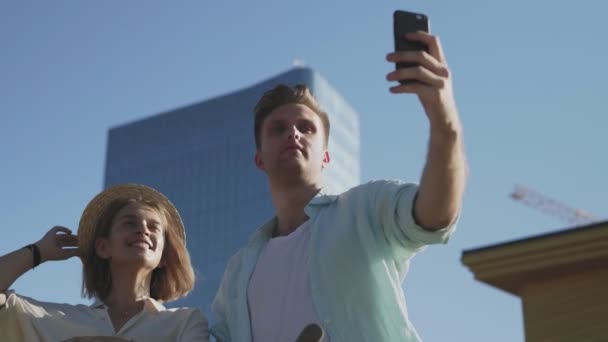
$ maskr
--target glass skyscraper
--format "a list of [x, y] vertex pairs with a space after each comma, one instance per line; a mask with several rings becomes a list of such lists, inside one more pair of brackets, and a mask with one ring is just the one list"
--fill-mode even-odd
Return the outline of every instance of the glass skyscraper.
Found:
[[280, 83], [292, 85], [302, 83], [307, 85], [330, 117], [331, 129], [329, 144], [331, 162], [324, 172], [326, 193], [338, 193], [360, 183], [360, 151], [358, 115], [338, 93], [316, 72], [308, 68], [296, 68], [245, 89], [109, 129], [106, 162], [105, 187], [116, 184], [133, 182], [149, 185], [164, 193], [176, 206], [180, 212], [186, 228], [187, 243], [197, 275], [197, 282], [193, 293], [171, 306], [197, 306], [212, 320], [211, 304], [220, 281], [228, 258], [244, 245], [255, 229], [272, 217], [274, 212], [265, 175], [254, 166], [255, 147], [253, 129], [253, 107], [263, 93]]

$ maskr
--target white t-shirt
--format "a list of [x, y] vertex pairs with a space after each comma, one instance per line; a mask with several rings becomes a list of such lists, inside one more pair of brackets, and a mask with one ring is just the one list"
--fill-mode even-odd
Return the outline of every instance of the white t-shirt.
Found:
[[[249, 283], [247, 295], [251, 320], [253, 342], [295, 341], [305, 326], [311, 323], [319, 324], [319, 320], [315, 311], [310, 291], [309, 274], [310, 239], [310, 227], [307, 221], [290, 234], [270, 239], [262, 251], [258, 259]], [[328, 341], [326, 336], [322, 341]]]

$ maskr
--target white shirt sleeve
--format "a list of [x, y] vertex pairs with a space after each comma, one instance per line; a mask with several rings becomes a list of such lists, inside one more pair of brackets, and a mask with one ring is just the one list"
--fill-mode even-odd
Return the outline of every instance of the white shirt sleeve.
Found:
[[2, 338], [8, 341], [26, 341], [26, 336], [24, 328], [24, 324], [27, 320], [23, 317], [30, 312], [35, 312], [43, 309], [35, 304], [30, 303], [28, 300], [17, 295], [11, 289], [5, 293], [6, 297], [5, 305], [0, 308], [0, 330], [2, 333]]

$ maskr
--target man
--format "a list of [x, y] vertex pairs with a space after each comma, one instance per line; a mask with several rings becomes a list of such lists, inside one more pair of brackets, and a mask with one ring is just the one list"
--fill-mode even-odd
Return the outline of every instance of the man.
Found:
[[415, 341], [420, 340], [408, 319], [401, 285], [409, 266], [408, 260], [427, 244], [448, 242], [461, 206], [467, 172], [460, 120], [453, 96], [450, 74], [438, 38], [425, 33], [411, 33], [407, 38], [428, 45], [429, 52], [400, 52], [387, 55], [388, 62], [416, 62], [420, 66], [396, 70], [386, 75], [389, 81], [409, 80], [413, 82], [390, 87], [392, 93], [412, 93], [418, 96], [430, 123], [428, 156], [419, 185], [394, 181], [376, 181], [358, 186], [336, 196], [323, 195], [321, 173], [331, 160], [327, 146], [330, 126], [328, 118], [304, 86], [279, 86], [263, 95], [255, 109], [256, 166], [267, 174], [276, 216], [256, 231], [246, 246], [230, 259], [213, 306], [218, 322], [211, 330], [219, 341], [294, 341], [302, 329], [313, 322], [323, 328], [326, 341]]

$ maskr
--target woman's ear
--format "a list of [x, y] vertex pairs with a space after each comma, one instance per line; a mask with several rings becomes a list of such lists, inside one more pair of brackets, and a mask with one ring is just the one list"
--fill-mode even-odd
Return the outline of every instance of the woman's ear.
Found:
[[102, 259], [110, 259], [110, 257], [108, 249], [108, 242], [107, 238], [97, 238], [95, 241], [95, 251], [98, 257]]

